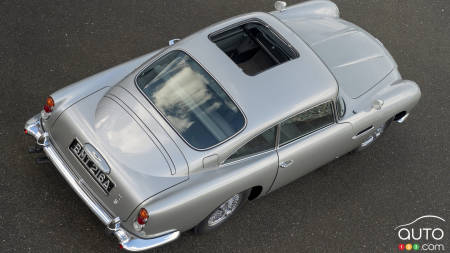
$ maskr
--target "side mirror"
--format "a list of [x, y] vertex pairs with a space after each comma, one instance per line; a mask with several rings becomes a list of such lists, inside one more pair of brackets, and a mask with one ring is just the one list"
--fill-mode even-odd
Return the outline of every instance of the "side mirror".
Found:
[[173, 39], [169, 41], [169, 46], [171, 46], [178, 42], [180, 39], [176, 38], [177, 39]]
[[286, 2], [282, 1], [276, 1], [274, 4], [274, 6], [275, 10], [280, 11], [280, 12], [286, 10], [286, 6], [287, 6]]

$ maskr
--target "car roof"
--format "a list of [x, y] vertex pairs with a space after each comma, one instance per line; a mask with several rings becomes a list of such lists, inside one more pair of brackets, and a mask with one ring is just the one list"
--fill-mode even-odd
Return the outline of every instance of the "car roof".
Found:
[[[161, 56], [173, 50], [181, 50], [187, 53], [215, 78], [219, 84], [223, 87], [245, 115], [247, 123], [245, 131], [249, 137], [261, 131], [298, 112], [316, 105], [333, 99], [337, 96], [338, 88], [336, 81], [330, 72], [317, 55], [294, 32], [275, 17], [267, 13], [255, 12], [231, 18], [203, 29], [181, 40], [174, 45], [163, 50]], [[232, 25], [250, 19], [258, 19], [267, 24], [293, 46], [299, 53], [299, 57], [266, 70], [254, 76], [247, 75], [212, 41], [207, 37], [211, 34]], [[143, 65], [148, 66], [148, 63]]]
[[[244, 15], [229, 19], [206, 28], [180, 41], [172, 48], [183, 50], [189, 54], [203, 66], [219, 83], [226, 90], [239, 106], [247, 118], [249, 127], [254, 124], [258, 126], [276, 122], [294, 113], [314, 105], [322, 103], [333, 98], [337, 95], [338, 87], [336, 81], [327, 68], [313, 51], [291, 30], [275, 17], [269, 14], [257, 12]], [[209, 35], [217, 31], [246, 20], [256, 18], [264, 22], [277, 32], [299, 52], [300, 57], [291, 60], [264, 71], [254, 76], [247, 75], [221, 50], [213, 42], [208, 39]]]

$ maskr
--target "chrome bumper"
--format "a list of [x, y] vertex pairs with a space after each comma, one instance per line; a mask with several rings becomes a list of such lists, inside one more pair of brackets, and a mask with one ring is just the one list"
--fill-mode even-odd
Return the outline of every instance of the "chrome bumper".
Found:
[[41, 123], [41, 114], [37, 114], [26, 122], [24, 130], [26, 134], [33, 136], [36, 140], [38, 145], [41, 145], [46, 155], [80, 198], [81, 198], [95, 215], [106, 225], [108, 230], [114, 234], [123, 248], [130, 251], [141, 251], [151, 249], [170, 242], [178, 238], [181, 232], [177, 231], [174, 231], [156, 238], [144, 239], [136, 237], [125, 230], [120, 224], [121, 221], [119, 217], [113, 217], [99, 204], [86, 193], [80, 185], [76, 178], [50, 141], [48, 133], [43, 130]]

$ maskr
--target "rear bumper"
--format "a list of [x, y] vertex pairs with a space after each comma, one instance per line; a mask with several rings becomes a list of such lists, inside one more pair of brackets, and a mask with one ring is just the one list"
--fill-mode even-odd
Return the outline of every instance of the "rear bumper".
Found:
[[178, 231], [173, 231], [161, 236], [155, 238], [145, 239], [136, 237], [123, 228], [120, 223], [121, 221], [119, 217], [113, 217], [94, 199], [83, 189], [82, 182], [75, 177], [66, 163], [61, 157], [51, 142], [48, 133], [43, 130], [41, 123], [41, 114], [37, 114], [26, 122], [24, 130], [26, 134], [33, 136], [36, 140], [38, 145], [41, 145], [46, 155], [80, 198], [83, 200], [90, 209], [107, 227], [116, 237], [123, 248], [130, 251], [139, 251], [151, 249], [170, 242], [178, 238], [181, 233]]

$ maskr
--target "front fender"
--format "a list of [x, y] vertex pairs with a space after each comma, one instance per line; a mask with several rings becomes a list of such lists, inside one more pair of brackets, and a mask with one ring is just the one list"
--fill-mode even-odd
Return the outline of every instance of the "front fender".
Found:
[[[346, 118], [342, 121], [349, 122], [352, 124], [355, 136], [354, 139], [355, 145], [359, 145], [362, 140], [374, 132], [379, 128], [384, 126], [385, 123], [401, 112], [409, 113], [418, 102], [421, 96], [421, 92], [419, 87], [415, 82], [407, 80], [399, 80], [359, 99], [360, 103], [358, 104], [357, 109], [353, 109], [355, 114]], [[373, 105], [376, 100], [382, 101], [382, 105], [380, 109], [375, 109]], [[359, 135], [358, 133], [371, 126], [373, 126], [371, 130]]]
[[382, 90], [377, 94], [377, 98], [383, 100], [384, 104], [381, 110], [384, 119], [389, 119], [393, 117], [400, 112], [404, 111], [409, 113], [418, 102], [421, 97], [421, 91], [418, 85], [414, 81], [406, 80], [401, 80]]

